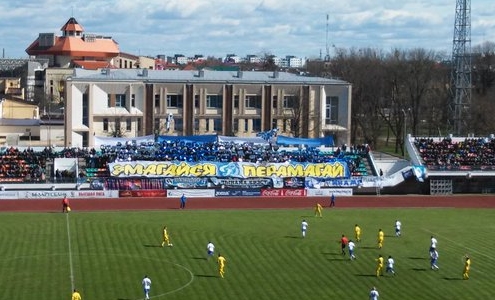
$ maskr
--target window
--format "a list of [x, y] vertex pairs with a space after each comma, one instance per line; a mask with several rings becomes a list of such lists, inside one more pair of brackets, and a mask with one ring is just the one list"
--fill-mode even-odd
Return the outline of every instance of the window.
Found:
[[133, 107], [137, 106], [135, 104], [135, 94], [131, 94], [131, 106]]
[[234, 95], [233, 106], [235, 108], [239, 108], [239, 95]]
[[138, 133], [141, 132], [142, 128], [142, 120], [143, 119], [139, 118], [137, 120], [137, 129]]
[[87, 92], [82, 95], [82, 124], [89, 127], [89, 109], [88, 105], [89, 101]]
[[104, 118], [103, 121], [103, 131], [108, 131], [108, 118]]
[[194, 95], [194, 106], [195, 108], [199, 108], [200, 104], [200, 99], [199, 95]]
[[277, 95], [274, 95], [272, 98], [272, 108], [276, 109], [278, 104], [277, 101], [278, 103], [278, 99]]
[[234, 119], [233, 122], [233, 131], [235, 134], [238, 130], [239, 125], [239, 121], [238, 119]]
[[120, 118], [116, 118], [115, 121], [115, 132], [116, 134], [120, 133], [121, 129], [121, 120]]
[[87, 132], [83, 132], [82, 135], [82, 145], [83, 147], [87, 147], [89, 143], [88, 140], [89, 140], [88, 136], [89, 138], [89, 133]]
[[253, 131], [256, 132], [260, 132], [261, 130], [261, 119], [253, 119]]
[[174, 118], [174, 127], [175, 131], [180, 132], [184, 131], [183, 130], [183, 119], [181, 118]]
[[108, 108], [112, 107], [111, 100], [111, 94], [107, 94], [107, 107], [110, 107]]
[[115, 107], [126, 107], [126, 95], [124, 94], [115, 94], [116, 98]]
[[160, 104], [160, 96], [159, 94], [155, 94], [154, 99], [154, 106], [155, 108], [159, 108]]
[[155, 118], [154, 121], [154, 130], [157, 132], [159, 132], [160, 128], [160, 118]]
[[223, 106], [223, 96], [221, 95], [207, 95], [206, 98], [206, 102], [207, 108], [222, 108]]
[[199, 119], [194, 119], [194, 123], [193, 127], [194, 125], [194, 130], [198, 132], [199, 132]]
[[296, 108], [297, 104], [297, 96], [289, 95], [285, 95], [283, 99], [283, 108]]
[[130, 118], [127, 118], [126, 121], [126, 131], [131, 131], [132, 129], [132, 123]]
[[213, 131], [220, 132], [222, 131], [222, 119], [221, 119], [217, 118], [219, 119], [214, 119], [214, 126]]
[[261, 107], [261, 96], [257, 95], [249, 95], [245, 97], [245, 107], [248, 108], [256, 108], [260, 109]]
[[325, 113], [325, 124], [338, 124], [338, 111], [339, 101], [338, 97], [330, 97], [330, 96], [326, 98]]
[[167, 107], [179, 107], [179, 108], [183, 106], [183, 99], [182, 95], [167, 95]]

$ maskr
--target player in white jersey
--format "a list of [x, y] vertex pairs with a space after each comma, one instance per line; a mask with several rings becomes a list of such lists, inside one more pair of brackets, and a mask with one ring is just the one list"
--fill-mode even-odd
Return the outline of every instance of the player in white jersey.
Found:
[[401, 235], [401, 222], [398, 220], [396, 220], [395, 225], [395, 233], [397, 237], [400, 237]]
[[210, 243], [209, 241], [206, 247], [207, 251], [207, 259], [208, 259], [214, 255], [215, 248], [214, 244], [210, 241]]
[[348, 245], [349, 255], [351, 260], [356, 259], [356, 257], [354, 253], [355, 245], [355, 243], [351, 240], [350, 239], [348, 243], [347, 247]]
[[378, 300], [379, 294], [376, 288], [374, 287], [373, 287], [370, 292], [369, 297], [370, 300]]
[[301, 224], [302, 237], [304, 238], [306, 235], [307, 230], [309, 226], [307, 222], [305, 221], [307, 220], [303, 220]]
[[395, 262], [392, 256], [389, 256], [387, 260], [387, 264], [386, 271], [388, 273], [393, 273], [391, 274], [395, 275], [395, 271], [394, 266]]
[[149, 279], [147, 275], [145, 275], [142, 281], [142, 285], [146, 300], [150, 299], [149, 294], [151, 286], [151, 282], [150, 277]]

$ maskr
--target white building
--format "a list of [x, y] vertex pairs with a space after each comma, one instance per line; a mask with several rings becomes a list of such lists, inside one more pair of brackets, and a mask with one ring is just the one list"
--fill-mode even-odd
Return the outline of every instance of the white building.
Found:
[[350, 144], [351, 106], [351, 86], [348, 82], [332, 79], [301, 76], [285, 72], [223, 71], [191, 71], [132, 69], [109, 69], [95, 70], [75, 69], [73, 75], [67, 78], [66, 83], [65, 146], [91, 147], [95, 145], [94, 136], [117, 136], [132, 137], [154, 135], [192, 135], [215, 134], [244, 137], [253, 137], [259, 132], [277, 128], [281, 134], [312, 138], [317, 137], [332, 136], [336, 144]]

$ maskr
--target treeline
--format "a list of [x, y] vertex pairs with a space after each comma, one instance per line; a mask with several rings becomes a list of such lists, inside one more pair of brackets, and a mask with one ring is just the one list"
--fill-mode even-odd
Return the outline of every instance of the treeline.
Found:
[[[393, 49], [389, 52], [377, 49], [337, 49], [335, 54], [329, 61], [321, 62], [312, 61], [307, 64], [308, 72], [316, 76], [331, 77], [342, 79], [352, 83], [352, 143], [368, 143], [374, 147], [381, 138], [387, 143], [395, 143], [396, 153], [403, 152], [403, 143], [406, 132], [416, 136], [445, 136], [451, 132], [450, 121], [453, 113], [450, 105], [453, 100], [453, 91], [451, 87], [452, 67], [447, 54], [419, 48], [408, 50]], [[495, 43], [487, 42], [472, 48], [472, 75], [471, 104], [467, 108], [466, 123], [464, 135], [485, 136], [495, 132]]]

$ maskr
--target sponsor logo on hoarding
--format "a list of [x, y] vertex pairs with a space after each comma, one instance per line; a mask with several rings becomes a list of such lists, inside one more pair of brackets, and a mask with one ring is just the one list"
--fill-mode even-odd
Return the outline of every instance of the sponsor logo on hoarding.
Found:
[[306, 194], [304, 189], [283, 189], [282, 192], [283, 195], [286, 196], [292, 196], [296, 197], [305, 196]]
[[261, 196], [273, 197], [280, 196], [281, 196], [281, 189], [263, 189], [261, 192]]
[[242, 190], [241, 193], [242, 191], [241, 195], [244, 196], [259, 196], [261, 195], [261, 191], [259, 190]]
[[240, 196], [242, 195], [242, 191], [240, 190], [216, 190], [215, 192], [215, 196], [220, 196], [218, 197], [227, 196], [232, 196], [230, 197]]
[[299, 197], [306, 196], [306, 192], [305, 189], [263, 189], [261, 192], [261, 196], [270, 197], [288, 196], [289, 197]]
[[119, 196], [122, 197], [165, 197], [166, 195], [165, 190], [122, 190], [124, 191], [119, 191]]

